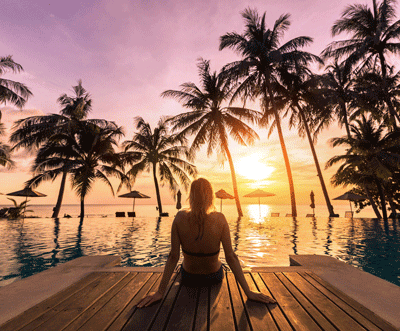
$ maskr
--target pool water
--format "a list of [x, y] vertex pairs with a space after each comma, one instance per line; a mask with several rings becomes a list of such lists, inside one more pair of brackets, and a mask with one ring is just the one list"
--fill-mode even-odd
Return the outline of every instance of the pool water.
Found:
[[[15, 221], [0, 219], [0, 287], [7, 284], [84, 255], [100, 255], [109, 254], [121, 256], [121, 266], [163, 266], [168, 256], [172, 218], [159, 219], [155, 217], [143, 218], [90, 217], [85, 219], [81, 225], [78, 218], [54, 220], [50, 218], [33, 218]], [[322, 217], [312, 218], [267, 217], [259, 218], [245, 217], [239, 220], [231, 216], [228, 220], [230, 227], [233, 248], [245, 265], [250, 267], [261, 266], [289, 266], [289, 254], [319, 254], [332, 256], [400, 286], [400, 221], [391, 221], [386, 222], [369, 219], [352, 219], [337, 218], [331, 219]], [[220, 258], [224, 259], [223, 250]]]

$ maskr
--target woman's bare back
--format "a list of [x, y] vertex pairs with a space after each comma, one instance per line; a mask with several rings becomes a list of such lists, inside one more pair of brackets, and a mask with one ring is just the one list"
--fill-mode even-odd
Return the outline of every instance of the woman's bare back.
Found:
[[[176, 224], [179, 237], [184, 254], [183, 268], [190, 273], [206, 274], [215, 272], [220, 268], [221, 264], [219, 258], [219, 254], [214, 254], [210, 256], [195, 256], [189, 253], [200, 254], [210, 254], [219, 252], [224, 224], [222, 214], [217, 212], [209, 213], [204, 221], [204, 227], [202, 236], [199, 238], [199, 227], [190, 216], [190, 211], [180, 211], [176, 218]], [[189, 254], [185, 253], [186, 250]]]

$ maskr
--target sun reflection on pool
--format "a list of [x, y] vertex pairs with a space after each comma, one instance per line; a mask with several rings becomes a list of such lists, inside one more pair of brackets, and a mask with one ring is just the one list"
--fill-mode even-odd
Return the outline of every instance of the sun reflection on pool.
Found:
[[246, 206], [247, 212], [246, 214], [249, 216], [249, 221], [255, 223], [259, 224], [264, 222], [266, 217], [270, 215], [271, 209], [272, 208], [268, 205], [260, 204], [262, 205], [254, 204], [250, 205], [250, 204]]

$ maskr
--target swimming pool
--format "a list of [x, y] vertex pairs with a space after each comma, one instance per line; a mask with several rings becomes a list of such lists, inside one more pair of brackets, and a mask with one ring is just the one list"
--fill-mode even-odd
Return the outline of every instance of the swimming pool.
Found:
[[[123, 266], [163, 266], [169, 253], [169, 240], [172, 218], [136, 218], [93, 217], [85, 219], [81, 225], [78, 218], [54, 220], [50, 218], [34, 218], [16, 221], [0, 220], [0, 287], [19, 279], [32, 275], [49, 268], [84, 255], [112, 254], [121, 256]], [[256, 266], [289, 265], [289, 254], [320, 254], [332, 256], [400, 286], [400, 256], [399, 221], [390, 221], [386, 222], [369, 219], [317, 218], [301, 218], [293, 219], [288, 217], [256, 218], [245, 217], [239, 220], [231, 216], [228, 220], [230, 227], [233, 248], [245, 265], [252, 267]]]

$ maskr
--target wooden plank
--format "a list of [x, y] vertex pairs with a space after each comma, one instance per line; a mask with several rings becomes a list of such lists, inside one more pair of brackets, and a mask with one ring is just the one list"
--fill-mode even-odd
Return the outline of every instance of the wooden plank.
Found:
[[[107, 321], [110, 320], [118, 309], [121, 303], [120, 296], [117, 295], [121, 290], [125, 290], [125, 286], [137, 276], [137, 273], [127, 273], [125, 277], [118, 282], [117, 284], [98, 300], [88, 309], [86, 310], [68, 325], [63, 331], [73, 331], [78, 330], [81, 326], [85, 325], [84, 328], [86, 330], [101, 330], [103, 325], [107, 325]], [[94, 323], [93, 322], [97, 320], [101, 320], [101, 325]], [[104, 314], [104, 310], [107, 310], [106, 314]], [[107, 309], [103, 309], [106, 305]]]
[[192, 329], [194, 324], [196, 307], [197, 299], [197, 287], [192, 287], [182, 286], [180, 291], [175, 302], [174, 307], [167, 324], [165, 330], [168, 331], [174, 331], [179, 330]]
[[173, 309], [175, 301], [181, 287], [181, 274], [179, 273], [177, 278], [164, 300], [158, 311], [157, 310], [157, 315], [155, 319], [154, 318], [151, 325], [148, 330], [156, 331], [160, 330], [164, 330], [164, 328]]
[[197, 309], [194, 327], [193, 326], [193, 331], [204, 331], [208, 330], [209, 312], [209, 303], [210, 287], [200, 287], [198, 288], [197, 299], [198, 303], [197, 304]]
[[54, 307], [58, 305], [83, 288], [100, 277], [102, 273], [91, 273], [85, 277], [56, 294], [47, 299], [43, 301], [7, 322], [1, 326], [1, 331], [15, 331], [20, 329], [25, 326], [31, 322], [36, 318]]
[[298, 302], [291, 294], [287, 289], [273, 273], [260, 273], [260, 275], [263, 280], [268, 286], [272, 294], [288, 320], [292, 326], [296, 330], [321, 330], [319, 326], [315, 322]]
[[64, 302], [43, 315], [44, 320], [40, 318], [33, 321], [38, 323], [31, 323], [21, 330], [32, 330], [39, 326], [41, 330], [60, 330], [66, 326], [88, 308], [118, 282], [128, 274], [126, 273], [116, 272], [118, 273], [103, 273], [103, 276], [90, 284], [85, 288], [66, 300]]
[[[278, 331], [278, 328], [266, 304], [249, 300], [248, 300], [243, 291], [240, 287], [239, 287], [250, 321], [251, 325], [254, 330], [269, 330], [274, 331], [274, 330]], [[250, 289], [254, 291], [258, 290], [250, 274], [246, 272], [245, 277]]]
[[231, 302], [234, 314], [235, 323], [236, 329], [241, 331], [248, 330], [252, 330], [248, 320], [247, 313], [243, 304], [242, 298], [240, 294], [236, 280], [232, 272], [227, 274], [228, 283], [228, 287], [230, 294]]
[[[383, 330], [392, 331], [396, 331], [397, 329], [367, 308], [345, 294], [327, 282], [323, 280], [318, 276], [313, 273], [305, 273], [301, 273], [299, 274], [319, 290], [327, 296], [339, 306], [347, 312], [351, 312], [351, 314], [354, 318], [358, 320], [360, 324], [364, 325], [362, 320], [359, 318], [359, 314], [370, 321], [378, 327]], [[352, 310], [354, 309], [357, 313]]]
[[210, 317], [209, 319], [210, 323], [209, 330], [235, 330], [235, 322], [233, 316], [233, 314], [226, 276], [222, 283], [215, 285], [211, 286], [210, 293]]
[[304, 294], [297, 289], [282, 273], [275, 273], [278, 278], [291, 293], [302, 306], [308, 312], [321, 328], [325, 331], [335, 331], [337, 330], [325, 317], [307, 298]]
[[139, 273], [137, 277], [132, 281], [128, 283], [124, 290], [119, 293], [118, 298], [120, 303], [119, 307], [115, 313], [114, 319], [109, 324], [104, 326], [104, 329], [115, 331], [119, 331], [123, 329], [124, 326], [136, 309], [136, 305], [144, 295], [146, 295], [160, 276], [160, 273]]
[[[136, 309], [134, 314], [129, 318], [128, 322], [124, 325], [124, 330], [147, 330], [151, 325], [153, 320], [157, 315], [157, 311], [158, 311], [174, 282], [177, 275], [173, 274], [171, 278], [170, 282], [166, 290], [166, 294], [160, 302], [145, 308]], [[158, 279], [151, 288], [149, 292], [155, 292], [158, 288], [162, 278], [162, 273], [160, 273], [160, 277]]]
[[325, 317], [340, 330], [349, 330], [359, 331], [366, 330], [344, 311], [318, 290], [297, 273], [283, 273], [303, 294], [311, 302], [312, 302]]
[[[291, 331], [293, 330], [278, 304], [269, 304], [267, 306], [273, 317], [280, 331]], [[271, 297], [273, 297], [269, 290], [266, 286], [258, 273], [252, 273], [252, 276], [256, 285], [258, 290], [263, 293]]]

